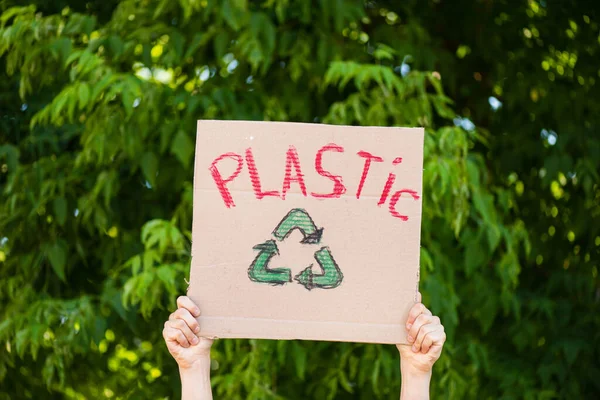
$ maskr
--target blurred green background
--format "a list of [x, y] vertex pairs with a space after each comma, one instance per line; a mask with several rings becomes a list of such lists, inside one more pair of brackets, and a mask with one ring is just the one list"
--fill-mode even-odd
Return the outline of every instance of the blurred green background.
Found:
[[[178, 372], [162, 341], [161, 329], [179, 294], [185, 293], [189, 264], [194, 139], [196, 119], [236, 119], [316, 122], [357, 125], [420, 126], [426, 127], [421, 270], [423, 299], [445, 324], [449, 340], [434, 370], [432, 397], [446, 399], [591, 399], [600, 397], [600, 186], [600, 4], [594, 1], [550, 0], [416, 0], [394, 1], [311, 0], [0, 0], [0, 399], [176, 399], [180, 394]], [[298, 341], [220, 340], [213, 347], [212, 381], [217, 399], [391, 399], [399, 397], [399, 358], [395, 346]]]

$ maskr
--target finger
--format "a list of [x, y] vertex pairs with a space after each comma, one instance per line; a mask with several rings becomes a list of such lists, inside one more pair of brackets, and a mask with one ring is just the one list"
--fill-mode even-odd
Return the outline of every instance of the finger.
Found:
[[417, 294], [416, 299], [417, 303], [422, 303], [422, 296], [420, 292], [421, 291], [417, 291]]
[[200, 316], [200, 310], [198, 307], [189, 297], [185, 296], [182, 296], [178, 297], [177, 302], [178, 308], [182, 308], [187, 309], [190, 313], [192, 316], [196, 317]]
[[412, 306], [412, 307], [409, 312], [409, 313], [406, 324], [406, 329], [410, 331], [412, 326], [419, 315], [425, 314], [426, 315], [432, 315], [432, 313], [421, 303], [417, 303]]
[[444, 332], [437, 330], [435, 334], [436, 335], [433, 342], [431, 346], [426, 354], [436, 359], [437, 360], [440, 356], [442, 353], [442, 349], [444, 348], [444, 344], [446, 341], [446, 332]]
[[439, 323], [439, 318], [426, 314], [422, 314], [417, 317], [412, 325], [411, 329], [409, 330], [407, 338], [410, 343], [414, 343], [418, 337], [420, 331], [424, 325], [435, 323]]
[[[420, 351], [426, 353], [433, 344], [433, 340], [436, 336], [436, 332], [442, 332], [444, 327], [440, 324], [431, 323], [423, 326], [420, 331], [414, 343], [413, 351]], [[423, 350], [425, 346], [426, 350]]]
[[174, 312], [170, 315], [169, 319], [172, 320], [179, 319], [184, 321], [190, 329], [192, 331], [196, 334], [200, 332], [200, 327], [197, 321], [190, 313], [187, 309], [183, 308], [179, 308]]
[[440, 340], [433, 343], [430, 349], [427, 354], [430, 356], [435, 358], [435, 359], [439, 358], [442, 352], [443, 348], [443, 346], [446, 340], [446, 335], [444, 331]]
[[430, 333], [426, 335], [423, 339], [421, 344], [420, 351], [421, 353], [426, 354], [429, 350], [430, 349], [432, 344], [433, 344], [433, 340], [432, 336], [434, 332], [430, 332]]
[[172, 328], [176, 329], [182, 332], [186, 338], [189, 343], [194, 345], [198, 343], [199, 339], [192, 331], [185, 321], [178, 319], [170, 320], [164, 324]]
[[435, 345], [438, 345], [440, 352], [441, 350], [441, 345], [445, 342], [446, 336], [444, 330], [442, 325], [430, 332], [426, 334], [422, 341], [420, 351], [424, 354], [428, 354], [429, 350], [434, 348]]
[[165, 325], [165, 327], [163, 330], [163, 336], [167, 342], [170, 342], [178, 344], [183, 347], [186, 348], [190, 347], [190, 344], [185, 335], [179, 330], [168, 325]]
[[422, 343], [426, 335], [436, 329], [436, 325], [433, 323], [429, 323], [422, 325], [415, 337], [412, 348], [414, 352], [416, 352], [420, 351]]

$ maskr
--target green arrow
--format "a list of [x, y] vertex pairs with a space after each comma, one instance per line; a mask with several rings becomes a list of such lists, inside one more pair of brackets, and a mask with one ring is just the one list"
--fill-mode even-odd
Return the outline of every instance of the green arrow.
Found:
[[277, 239], [281, 241], [288, 237], [293, 230], [297, 229], [301, 231], [304, 237], [301, 243], [310, 244], [319, 244], [322, 234], [324, 228], [317, 228], [313, 220], [304, 209], [295, 208], [291, 210], [282, 220], [277, 226], [273, 232], [273, 234]]
[[269, 269], [268, 265], [273, 256], [278, 255], [279, 253], [275, 240], [269, 240], [261, 244], [255, 245], [252, 249], [260, 251], [248, 269], [248, 275], [251, 280], [256, 282], [269, 283], [275, 285], [280, 285], [291, 281], [291, 271], [287, 268], [281, 268]]
[[323, 247], [315, 253], [315, 258], [317, 261], [323, 272], [321, 275], [315, 275], [312, 270], [312, 265], [302, 271], [293, 278], [309, 290], [316, 288], [330, 289], [339, 286], [343, 279], [343, 274], [335, 261], [328, 247]]

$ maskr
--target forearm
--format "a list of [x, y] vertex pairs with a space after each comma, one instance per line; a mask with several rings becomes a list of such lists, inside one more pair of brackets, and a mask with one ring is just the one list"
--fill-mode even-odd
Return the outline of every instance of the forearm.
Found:
[[207, 356], [197, 361], [193, 367], [186, 369], [180, 369], [180, 374], [182, 385], [182, 400], [213, 400], [210, 379], [210, 357]]
[[427, 373], [412, 370], [409, 366], [405, 365], [404, 366], [401, 360], [401, 389], [400, 400], [429, 400], [429, 392], [431, 377], [431, 370]]

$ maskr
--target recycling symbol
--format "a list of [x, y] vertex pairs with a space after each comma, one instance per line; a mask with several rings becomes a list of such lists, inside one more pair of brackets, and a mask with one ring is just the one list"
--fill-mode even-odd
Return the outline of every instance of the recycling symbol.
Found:
[[[340, 285], [343, 279], [343, 275], [327, 246], [322, 246], [314, 253], [314, 257], [321, 270], [321, 274], [315, 274], [312, 269], [313, 263], [293, 277], [293, 279], [310, 291], [315, 288], [331, 289]], [[280, 255], [276, 240], [270, 239], [252, 248], [259, 252], [248, 269], [248, 276], [251, 281], [276, 285], [281, 285], [292, 282], [292, 274], [290, 268], [269, 268], [269, 264], [275, 255]], [[319, 245], [323, 232], [323, 228], [317, 228], [313, 220], [304, 209], [294, 208], [286, 215], [272, 232], [273, 236], [279, 241], [283, 241], [296, 229], [302, 233], [303, 237], [300, 243], [310, 245]]]

